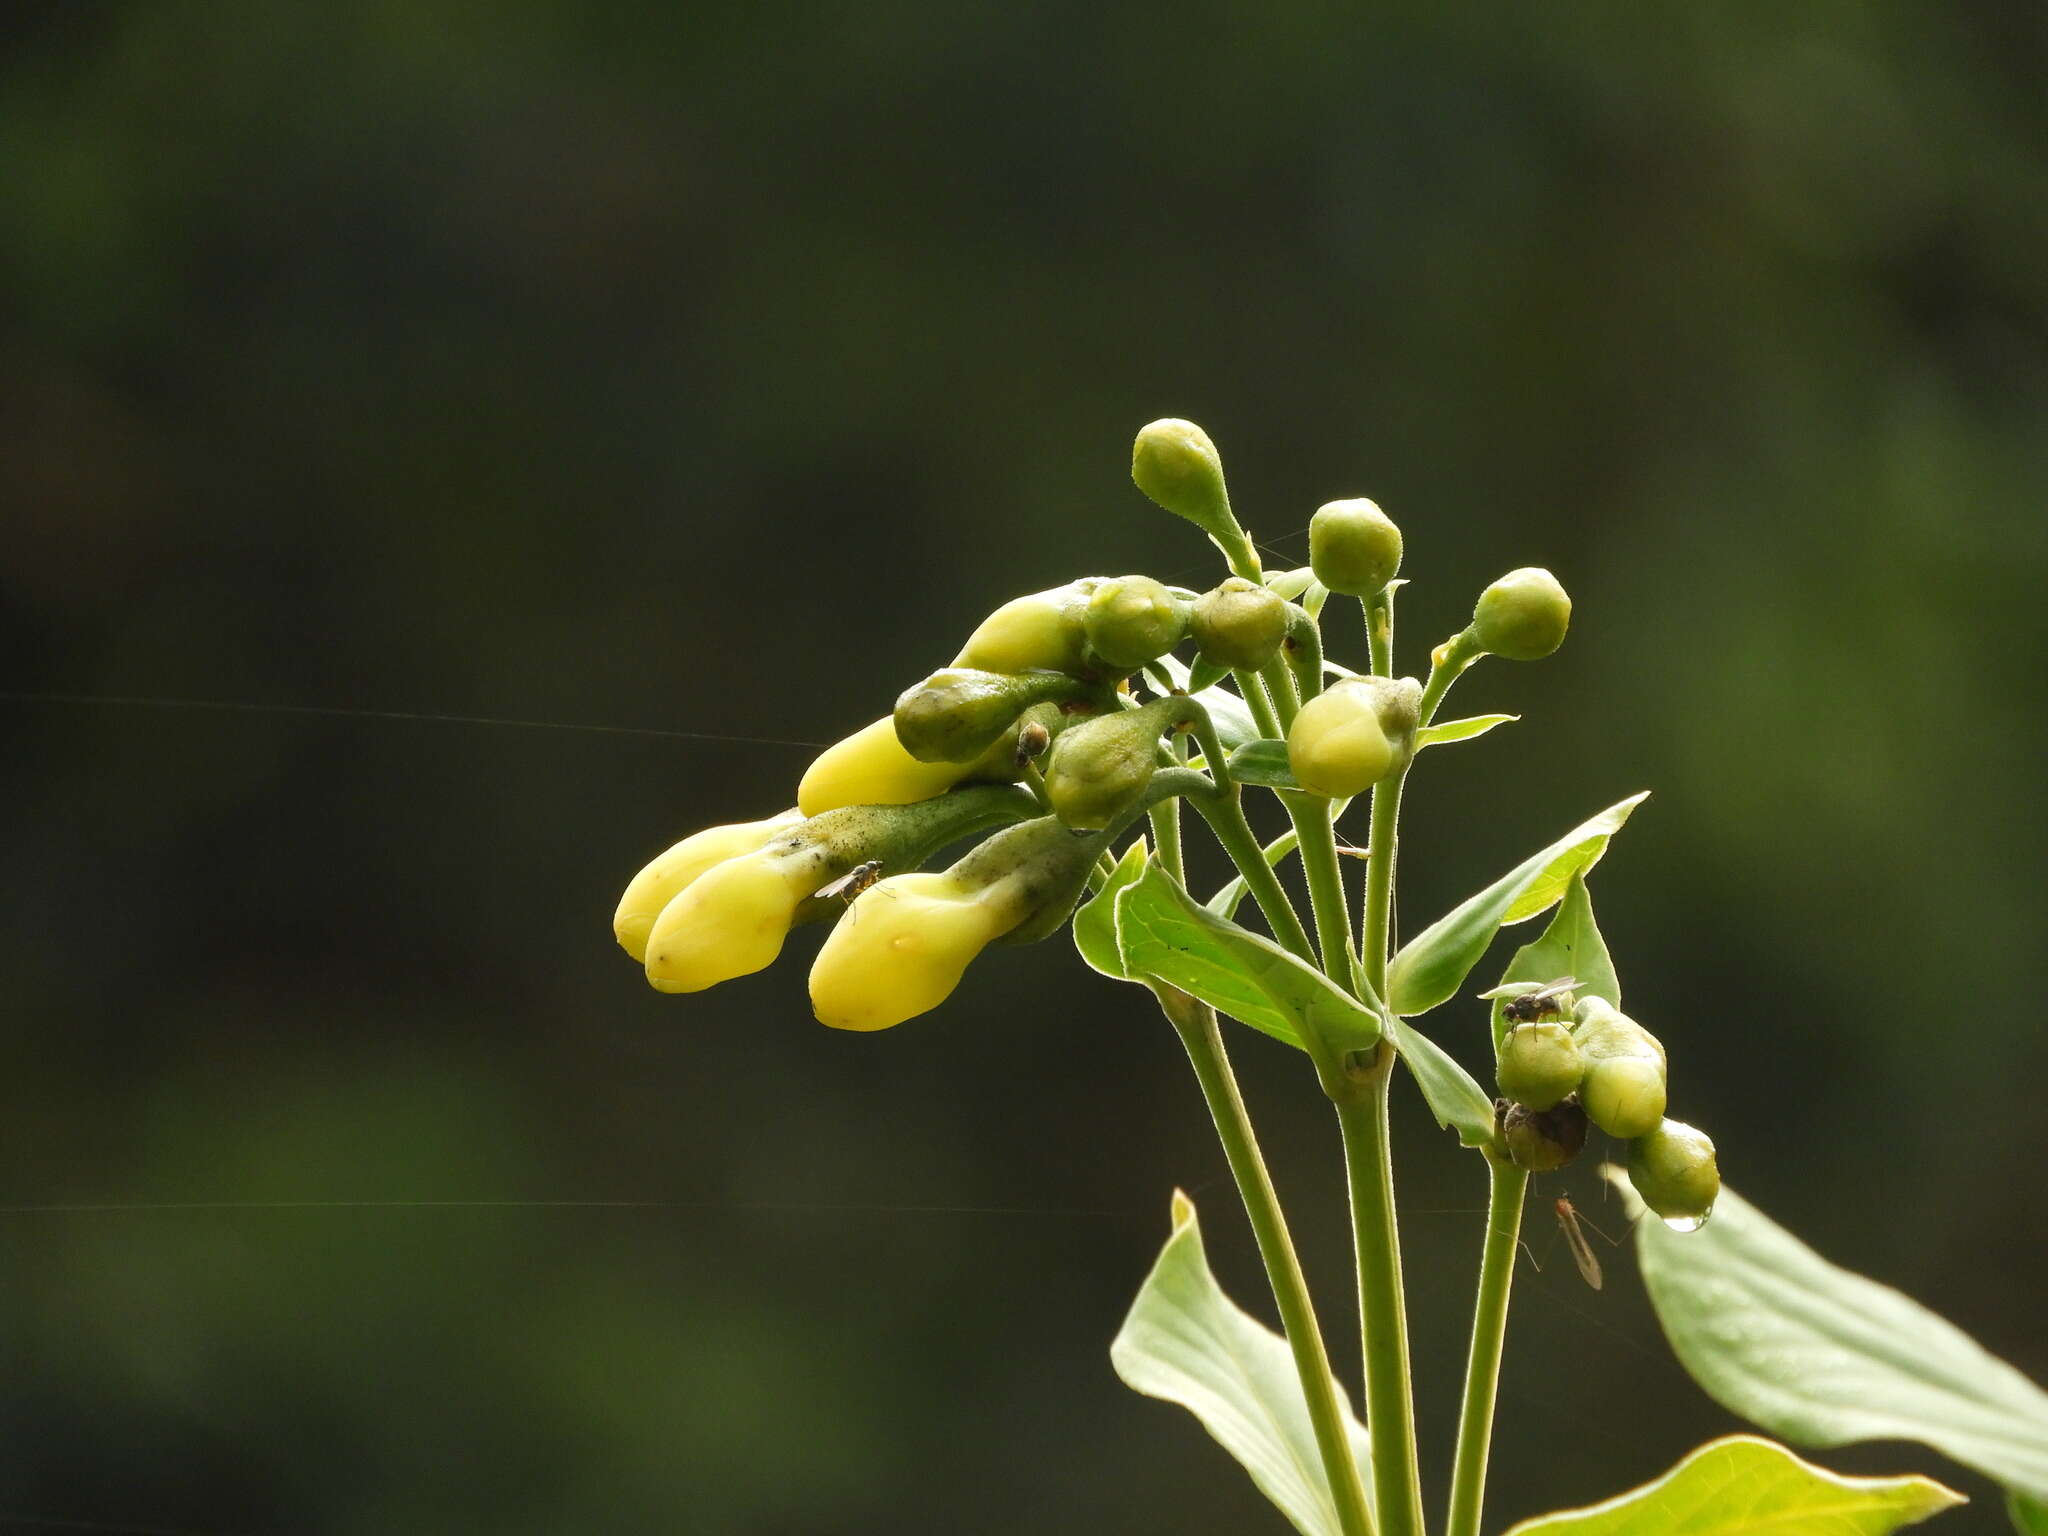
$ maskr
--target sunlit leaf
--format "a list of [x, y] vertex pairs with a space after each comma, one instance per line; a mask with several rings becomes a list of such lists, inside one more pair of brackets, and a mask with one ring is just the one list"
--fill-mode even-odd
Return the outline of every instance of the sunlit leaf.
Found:
[[[1620, 1008], [1619, 981], [1596, 922], [1582, 871], [1576, 872], [1543, 935], [1519, 949], [1501, 979], [1503, 988], [1512, 983], [1545, 983], [1569, 976], [1576, 979], [1575, 997], [1597, 996]], [[1497, 1047], [1510, 1026], [1504, 1016], [1505, 996], [1493, 999], [1492, 1018], [1493, 1038]]]
[[1604, 853], [1609, 840], [1646, 796], [1647, 791], [1615, 804], [1579, 826], [1422, 931], [1396, 954], [1389, 973], [1393, 1011], [1406, 1016], [1423, 1013], [1454, 996], [1501, 926], [1537, 915], [1561, 897], [1574, 874], [1590, 869]]
[[1425, 747], [1472, 739], [1485, 734], [1501, 724], [1518, 721], [1520, 716], [1508, 714], [1492, 714], [1432, 724], [1417, 732], [1416, 745], [1418, 750]]
[[1736, 1434], [1698, 1447], [1659, 1479], [1596, 1505], [1539, 1517], [1513, 1526], [1505, 1536], [1738, 1536], [1766, 1532], [1774, 1536], [1881, 1536], [1967, 1501], [1963, 1496], [1923, 1476], [1848, 1477], [1808, 1463], [1773, 1441]]
[[[1680, 1362], [1716, 1402], [1795, 1444], [1823, 1448], [1874, 1439], [1914, 1439], [2032, 1499], [2048, 1499], [2048, 1394], [1951, 1324], [1898, 1291], [1833, 1265], [1724, 1186], [1709, 1224], [1696, 1233], [1678, 1234], [1652, 1218], [1636, 1222], [1640, 1262], [1648, 1293]], [[1625, 1178], [1609, 1173], [1616, 1186], [1629, 1194]]]
[[2008, 1516], [2019, 1536], [2048, 1536], [2048, 1501], [2037, 1500], [2015, 1490], [2008, 1490], [2006, 1502]]
[[1298, 1048], [1309, 1036], [1325, 1041], [1332, 1051], [1363, 1049], [1378, 1041], [1379, 1016], [1279, 945], [1201, 907], [1155, 862], [1116, 896], [1117, 935], [1127, 973], [1155, 977], [1189, 993], [1239, 1021]]
[[1132, 980], [1123, 965], [1116, 938], [1114, 900], [1118, 891], [1137, 880], [1146, 866], [1148, 855], [1147, 842], [1140, 836], [1125, 852], [1101, 890], [1075, 914], [1072, 925], [1075, 943], [1084, 960], [1102, 974], [1121, 980]]
[[1409, 1068], [1440, 1126], [1456, 1130], [1463, 1145], [1478, 1147], [1490, 1143], [1495, 1128], [1493, 1100], [1465, 1069], [1433, 1042], [1395, 1015], [1391, 1020], [1389, 1034], [1396, 1049]]
[[1278, 789], [1299, 790], [1300, 785], [1291, 768], [1286, 743], [1278, 739], [1263, 738], [1243, 744], [1230, 753], [1228, 767], [1231, 776], [1240, 782]]
[[1207, 709], [1223, 748], [1228, 751], [1261, 737], [1245, 702], [1236, 694], [1219, 686], [1191, 688], [1190, 666], [1171, 653], [1160, 658], [1154, 665], [1164, 672], [1174, 686], [1188, 692]]
[[[1111, 1347], [1111, 1361], [1119, 1377], [1135, 1391], [1186, 1407], [1250, 1475], [1260, 1490], [1304, 1536], [1338, 1536], [1340, 1525], [1291, 1351], [1286, 1341], [1236, 1306], [1223, 1292], [1208, 1267], [1194, 1206], [1178, 1191], [1173, 1200], [1172, 1231]], [[1336, 1391], [1364, 1488], [1370, 1488], [1368, 1435], [1353, 1417], [1340, 1384]]]

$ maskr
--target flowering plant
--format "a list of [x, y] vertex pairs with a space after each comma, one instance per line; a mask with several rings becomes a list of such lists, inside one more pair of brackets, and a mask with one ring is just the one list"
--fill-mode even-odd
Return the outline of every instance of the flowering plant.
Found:
[[[1643, 796], [1603, 809], [1401, 943], [1392, 922], [1403, 785], [1426, 751], [1475, 740], [1517, 717], [1438, 718], [1455, 681], [1484, 657], [1540, 661], [1563, 643], [1573, 605], [1550, 571], [1520, 568], [1481, 593], [1468, 624], [1433, 649], [1424, 678], [1398, 675], [1394, 619], [1403, 547], [1400, 528], [1371, 500], [1334, 500], [1313, 515], [1307, 568], [1268, 572], [1233, 511], [1215, 445], [1191, 422], [1162, 420], [1138, 434], [1132, 476], [1146, 496], [1207, 534], [1230, 574], [1202, 593], [1139, 576], [1084, 578], [1002, 604], [979, 625], [947, 666], [902, 692], [892, 712], [823, 752], [801, 778], [794, 810], [693, 834], [651, 861], [629, 885], [614, 916], [617, 939], [660, 991], [691, 993], [768, 967], [799, 923], [831, 923], [809, 979], [817, 1019], [838, 1029], [881, 1030], [941, 1006], [985, 946], [1038, 941], [1068, 925], [1088, 965], [1148, 991], [1183, 1043], [1251, 1222], [1282, 1327], [1277, 1335], [1234, 1306], [1209, 1273], [1193, 1203], [1175, 1193], [1168, 1240], [1112, 1348], [1113, 1365], [1133, 1388], [1190, 1408], [1296, 1529], [1311, 1536], [1419, 1536], [1425, 1526], [1387, 1108], [1396, 1080], [1411, 1082], [1490, 1186], [1444, 1528], [1452, 1536], [1478, 1533], [1514, 1265], [1530, 1180], [1572, 1161], [1595, 1129], [1622, 1145], [1622, 1165], [1603, 1170], [1631, 1203], [1644, 1281], [1681, 1364], [1720, 1402], [1788, 1441], [1819, 1448], [1874, 1437], [1919, 1439], [2002, 1485], [2017, 1529], [2048, 1533], [2048, 1396], [1916, 1303], [1828, 1263], [1723, 1186], [1711, 1138], [1667, 1114], [1672, 1080], [1665, 1043], [1622, 1010], [1620, 980], [1595, 920], [1587, 877]], [[1707, 1443], [1655, 1481], [1591, 1508], [1525, 1519], [1514, 1533], [1890, 1532], [1962, 1501], [1932, 1479], [1841, 1477], [1753, 1435]], [[1231, 1070], [1221, 1017], [1299, 1050], [1340, 1126], [1348, 1175], [1363, 1359], [1363, 1425], [1336, 1380], [1282, 1210]], [[1460, 997], [1500, 930], [1549, 913], [1547, 924], [1477, 993], [1494, 1067], [1491, 1092], [1415, 1021]], [[1206, 899], [1189, 888], [1182, 808], [1212, 832], [1236, 875]], [[1325, 620], [1362, 619], [1362, 670], [1326, 655]], [[1262, 843], [1245, 812], [1247, 795], [1272, 795], [1289, 829]], [[1597, 1287], [1599, 1262], [1558, 1200], [1582, 1273]], [[1340, 818], [1368, 801], [1364, 847], [1339, 841]], [[940, 870], [925, 865], [973, 837], [982, 838]], [[1248, 897], [1265, 931], [1238, 921]], [[1344, 856], [1363, 860], [1355, 894]]]

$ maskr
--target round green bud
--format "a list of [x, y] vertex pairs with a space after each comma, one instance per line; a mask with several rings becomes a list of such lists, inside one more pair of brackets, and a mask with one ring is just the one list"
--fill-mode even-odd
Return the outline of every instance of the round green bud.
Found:
[[1053, 811], [1061, 823], [1077, 831], [1096, 831], [1107, 827], [1149, 785], [1156, 770], [1160, 735], [1188, 710], [1187, 700], [1167, 697], [1135, 709], [1111, 713], [1070, 727], [1058, 737], [1045, 770], [1045, 786]]
[[1132, 477], [1137, 486], [1159, 506], [1192, 522], [1214, 537], [1242, 536], [1230, 507], [1219, 454], [1209, 436], [1197, 425], [1181, 419], [1161, 419], [1141, 429], [1134, 443]]
[[1393, 680], [1377, 677], [1343, 678], [1301, 707], [1287, 735], [1289, 765], [1298, 783], [1308, 791], [1331, 798], [1352, 797], [1406, 766], [1412, 757], [1421, 687], [1414, 679]]
[[1549, 1110], [1536, 1110], [1521, 1104], [1509, 1104], [1501, 1118], [1501, 1140], [1511, 1160], [1521, 1167], [1538, 1172], [1554, 1171], [1570, 1162], [1583, 1148], [1587, 1132], [1587, 1117], [1575, 1099], [1568, 1098]]
[[1521, 568], [1502, 577], [1484, 591], [1476, 604], [1469, 633], [1482, 650], [1511, 660], [1532, 661], [1551, 655], [1564, 640], [1571, 613], [1571, 601], [1559, 582], [1547, 569]]
[[1654, 1057], [1660, 1066], [1667, 1065], [1667, 1053], [1656, 1036], [1598, 996], [1588, 996], [1578, 1002], [1574, 1011], [1576, 1023], [1573, 1037], [1589, 1061], [1598, 1058], [1647, 1054]]
[[1383, 590], [1399, 570], [1404, 546], [1400, 530], [1375, 502], [1362, 498], [1328, 502], [1313, 515], [1310, 526], [1310, 563], [1315, 577], [1332, 592], [1357, 597], [1371, 597]]
[[893, 715], [897, 740], [912, 757], [927, 763], [967, 763], [991, 749], [1027, 709], [1042, 702], [1072, 700], [1087, 691], [1087, 686], [1065, 673], [1040, 670], [1014, 675], [955, 667], [938, 672], [898, 696]]
[[1587, 1066], [1567, 1026], [1554, 1022], [1541, 1022], [1516, 1026], [1503, 1039], [1497, 1067], [1497, 1081], [1502, 1095], [1533, 1110], [1550, 1110], [1578, 1088]]
[[1578, 1093], [1590, 1119], [1606, 1133], [1623, 1139], [1647, 1134], [1662, 1120], [1667, 1100], [1667, 1062], [1664, 1048], [1653, 1034], [1599, 998], [1588, 998], [1576, 1010], [1581, 1021], [1573, 1037], [1588, 1065]]
[[1706, 1133], [1667, 1118], [1651, 1131], [1630, 1141], [1627, 1151], [1627, 1168], [1634, 1187], [1649, 1209], [1668, 1221], [1697, 1224], [1709, 1217], [1721, 1186], [1714, 1145]]
[[1002, 673], [1050, 670], [1078, 673], [1086, 669], [1085, 619], [1089, 597], [1100, 584], [1100, 578], [1083, 578], [1064, 586], [1019, 597], [999, 607], [978, 625], [952, 665]]
[[1155, 579], [1139, 575], [1105, 581], [1097, 587], [1088, 602], [1084, 623], [1087, 645], [1097, 658], [1125, 671], [1133, 670], [1169, 652], [1184, 636], [1187, 624], [1186, 605]]
[[1190, 618], [1190, 631], [1204, 658], [1231, 670], [1256, 670], [1274, 658], [1285, 639], [1289, 617], [1286, 600], [1271, 588], [1234, 576], [1195, 601]]

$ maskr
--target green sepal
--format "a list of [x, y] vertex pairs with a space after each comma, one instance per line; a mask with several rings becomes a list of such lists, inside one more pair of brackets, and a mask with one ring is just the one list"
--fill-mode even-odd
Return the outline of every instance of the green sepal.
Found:
[[1779, 1444], [1756, 1436], [1733, 1435], [1703, 1444], [1658, 1479], [1593, 1506], [1546, 1515], [1516, 1524], [1504, 1536], [1671, 1536], [1749, 1536], [1762, 1530], [1796, 1536], [1882, 1536], [1967, 1501], [1963, 1495], [1923, 1476], [1859, 1477], [1843, 1475], [1809, 1464]]
[[1085, 889], [1088, 874], [1112, 837], [1109, 832], [1088, 835], [1076, 834], [1053, 816], [1042, 816], [1003, 830], [951, 865], [949, 873], [970, 890], [1002, 880], [1027, 880], [1033, 904], [1027, 916], [996, 941], [1005, 944], [1028, 944], [1041, 940], [1065, 923]]
[[1185, 696], [1172, 695], [1135, 708], [1121, 710], [1072, 726], [1057, 739], [1045, 768], [1045, 786], [1053, 812], [1076, 831], [1096, 831], [1115, 823], [1121, 812], [1143, 795], [1159, 766], [1159, 740], [1171, 727], [1195, 718], [1201, 708]]
[[[1222, 1290], [1208, 1266], [1194, 1205], [1183, 1192], [1174, 1192], [1171, 1233], [1112, 1344], [1111, 1361], [1120, 1379], [1136, 1392], [1187, 1408], [1250, 1475], [1258, 1488], [1302, 1536], [1341, 1536], [1341, 1527], [1292, 1352], [1286, 1341], [1236, 1306]], [[1369, 1438], [1338, 1384], [1339, 1410], [1368, 1497], [1371, 1491]]]
[[1387, 1021], [1389, 1037], [1413, 1076], [1439, 1126], [1456, 1130], [1462, 1145], [1482, 1148], [1492, 1143], [1495, 1125], [1493, 1100], [1463, 1067], [1427, 1037], [1394, 1014]]
[[1501, 927], [1536, 916], [1561, 898], [1573, 875], [1591, 868], [1604, 853], [1609, 840], [1647, 795], [1645, 791], [1615, 804], [1577, 827], [1423, 930], [1394, 957], [1388, 977], [1393, 1011], [1407, 1017], [1428, 1011], [1453, 997]]
[[[1652, 1218], [1635, 1221], [1636, 1244], [1646, 1291], [1680, 1363], [1716, 1403], [1797, 1445], [1823, 1448], [1870, 1440], [1913, 1439], [2031, 1499], [2048, 1500], [2048, 1393], [1941, 1317], [1899, 1292], [1828, 1262], [1724, 1185], [1710, 1224], [1685, 1233]], [[1602, 1169], [1635, 1213], [1643, 1206], [1620, 1169]]]
[[1118, 948], [1128, 975], [1154, 977], [1187, 992], [1219, 1011], [1282, 1042], [1306, 1050], [1312, 1037], [1331, 1059], [1375, 1045], [1381, 1033], [1377, 1010], [1342, 991], [1328, 978], [1275, 943], [1203, 908], [1155, 861], [1115, 896]]
[[1027, 709], [1039, 704], [1072, 701], [1102, 692], [1100, 688], [1061, 672], [1040, 670], [1016, 674], [994, 673], [971, 668], [945, 668], [903, 692], [895, 702], [894, 721], [898, 740], [912, 757], [928, 763], [969, 763], [991, 748]]
[[[856, 866], [871, 861], [879, 863], [878, 877], [913, 871], [946, 847], [986, 828], [1025, 821], [1037, 813], [1037, 803], [1027, 791], [1007, 783], [959, 788], [929, 799], [908, 804], [847, 806], [807, 819], [785, 836], [827, 848], [830, 854], [821, 885], [852, 871]], [[797, 907], [797, 923], [835, 919], [845, 911], [845, 902], [835, 897], [810, 897]]]
[[1203, 656], [1198, 655], [1188, 671], [1187, 691], [1191, 694], [1198, 694], [1215, 688], [1231, 675], [1230, 669], [1214, 662]]
[[2007, 1514], [2018, 1536], [2048, 1536], [2048, 1500], [2036, 1500], [2017, 1490], [2007, 1490], [2006, 1504]]

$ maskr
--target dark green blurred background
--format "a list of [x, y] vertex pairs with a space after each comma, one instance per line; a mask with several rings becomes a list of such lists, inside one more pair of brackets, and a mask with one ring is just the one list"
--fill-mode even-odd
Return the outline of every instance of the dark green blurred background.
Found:
[[[1246, 521], [1289, 564], [1321, 500], [1371, 494], [1406, 528], [1405, 666], [1505, 568], [1550, 565], [1577, 599], [1573, 638], [1550, 664], [1475, 672], [1456, 708], [1522, 710], [1523, 724], [1430, 762], [1413, 795], [1403, 911], [1411, 928], [1600, 805], [1656, 788], [1593, 882], [1636, 1012], [1672, 1047], [1675, 1112], [1714, 1131], [1729, 1180], [1832, 1257], [1905, 1288], [2044, 1380], [2040, 657], [2048, 629], [2048, 22], [2036, 5], [1077, 6], [42, 3], [11, 9], [0, 76], [0, 978], [10, 1043], [0, 1125], [0, 1529], [65, 1520], [197, 1532], [1176, 1533], [1280, 1528], [1192, 1419], [1122, 1389], [1104, 1351], [1183, 1185], [1197, 1192], [1226, 1283], [1265, 1313], [1250, 1242], [1170, 1031], [1058, 942], [989, 956], [944, 1011], [878, 1037], [825, 1032], [807, 1014], [808, 933], [776, 971], [688, 999], [651, 993], [607, 932], [618, 887], [670, 838], [786, 805], [807, 750], [874, 717], [1002, 598], [1082, 573], [1136, 570], [1207, 584], [1211, 552], [1127, 484], [1129, 436], [1155, 415], [1192, 416], [1222, 443]], [[1584, 1291], [1540, 1220], [1517, 1293], [1489, 1524], [1637, 1483], [1730, 1422], [1670, 1363], [1626, 1255], [1603, 1294]], [[1403, 1092], [1398, 1124], [1427, 1472], [1444, 1477], [1484, 1180]], [[1347, 1368], [1344, 1229], [1332, 1127], [1298, 1058], [1250, 1038], [1237, 1054]], [[1985, 1483], [1914, 1447], [1828, 1453], [1837, 1468], [1946, 1471], [1979, 1501], [1940, 1529], [1999, 1530]], [[693, 739], [319, 713], [356, 709], [706, 733]], [[1474, 1064], [1482, 1014], [1465, 1003], [1435, 1021]], [[239, 714], [50, 695], [278, 706]], [[1590, 1158], [1557, 1184], [1603, 1216]]]

